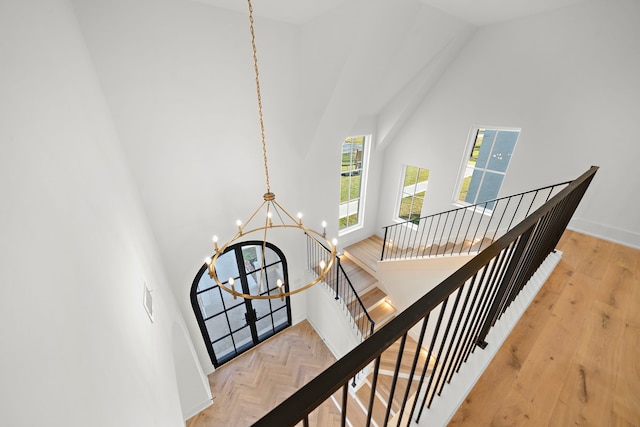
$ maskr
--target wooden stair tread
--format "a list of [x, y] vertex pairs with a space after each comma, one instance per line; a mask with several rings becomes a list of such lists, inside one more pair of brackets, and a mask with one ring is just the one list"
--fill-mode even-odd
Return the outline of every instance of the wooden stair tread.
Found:
[[391, 253], [389, 260], [398, 259], [406, 259], [432, 257], [446, 255], [454, 255], [474, 253], [489, 246], [493, 241], [489, 238], [486, 237], [475, 242], [475, 243], [469, 240], [457, 243], [453, 242], [445, 242], [426, 246], [422, 245], [418, 247], [408, 247]]
[[[391, 387], [393, 380], [392, 376], [379, 375], [376, 386], [372, 418], [379, 426], [383, 425], [389, 399]], [[392, 411], [390, 416], [390, 420], [400, 409], [409, 380], [404, 378], [399, 377], [396, 384], [392, 401], [391, 406]], [[371, 392], [371, 385], [367, 382], [362, 385], [356, 393], [357, 398], [364, 407], [368, 408]], [[413, 395], [417, 389], [418, 381], [414, 380], [411, 385], [409, 397]]]
[[[386, 406], [384, 402], [376, 395], [374, 399], [372, 419], [378, 426], [382, 426], [383, 424], [386, 411]], [[367, 382], [360, 387], [356, 393], [357, 398], [361, 402], [364, 407], [368, 409], [371, 393], [371, 387]], [[376, 389], [378, 388], [376, 385]]]
[[362, 264], [364, 268], [368, 269], [372, 272], [376, 272], [377, 264], [380, 258], [383, 244], [383, 239], [376, 235], [372, 235], [365, 239], [348, 246], [343, 249], [347, 257], [351, 258]]
[[[407, 375], [409, 374], [414, 360], [417, 347], [417, 343], [411, 336], [407, 336], [400, 367], [400, 372]], [[398, 353], [401, 340], [400, 339], [395, 342], [386, 350], [382, 354], [381, 356], [380, 371], [394, 372], [397, 361]], [[421, 349], [418, 361], [414, 375], [421, 375], [426, 360], [427, 352], [424, 348]], [[430, 362], [428, 371], [430, 373], [434, 360], [432, 355], [432, 361]]]
[[376, 278], [363, 269], [352, 260], [346, 257], [341, 257], [340, 263], [342, 267], [354, 288], [359, 295], [376, 284], [377, 280]]
[[[350, 390], [347, 399], [347, 418], [352, 426], [362, 426], [366, 425], [366, 414], [362, 408], [355, 399]], [[341, 388], [333, 394], [333, 398], [334, 398], [338, 408], [337, 408], [340, 413], [342, 412], [342, 401], [343, 389]]]
[[486, 237], [478, 241], [471, 246], [470, 252], [476, 252], [481, 249], [485, 249], [486, 248], [493, 242], [492, 239]]
[[[392, 411], [396, 412], [400, 410], [402, 401], [408, 385], [409, 379], [398, 377], [392, 401]], [[390, 394], [391, 387], [393, 380], [393, 376], [383, 375], [379, 375], [376, 391], [387, 401]], [[417, 390], [418, 380], [414, 380], [411, 385], [410, 394], [415, 392]]]
[[384, 300], [388, 295], [378, 287], [375, 287], [363, 295], [359, 296], [363, 304], [368, 310], [375, 307]]
[[[375, 287], [363, 295], [359, 295], [360, 299], [362, 302], [368, 313], [379, 304], [383, 302], [387, 295], [387, 294], [377, 287]], [[354, 298], [348, 305], [348, 309], [352, 316], [357, 317], [364, 315], [358, 300]]]
[[375, 323], [375, 329], [378, 329], [389, 321], [394, 315], [395, 311], [396, 311], [394, 307], [387, 303], [384, 303], [379, 305], [369, 312], [370, 317], [372, 318]]

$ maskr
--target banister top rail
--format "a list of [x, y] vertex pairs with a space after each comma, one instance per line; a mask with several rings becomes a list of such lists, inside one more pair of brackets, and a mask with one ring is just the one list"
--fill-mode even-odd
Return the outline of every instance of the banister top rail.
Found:
[[380, 261], [409, 259], [448, 255], [467, 254], [480, 251], [536, 208], [546, 202], [552, 195], [568, 185], [571, 180], [531, 190], [478, 203], [459, 207], [445, 211], [384, 226], [384, 235]]
[[582, 191], [577, 200], [579, 201], [599, 167], [593, 165], [589, 170], [576, 179], [506, 233], [452, 274], [433, 289], [415, 302], [351, 351], [255, 423], [254, 426], [294, 426], [332, 395], [361, 370], [370, 363], [440, 304], [523, 235], [535, 227], [538, 222], [576, 192]]
[[369, 322], [373, 325], [375, 324], [375, 323], [366, 309], [365, 305], [364, 304], [355, 289], [344, 269], [340, 263], [338, 266], [341, 272], [343, 273], [344, 277], [349, 285], [349, 286], [358, 302], [360, 307], [363, 309], [363, 312], [366, 316]]
[[[425, 216], [416, 219], [418, 220], [422, 220], [452, 213], [463, 210], [467, 210], [496, 203], [507, 199], [522, 196], [536, 192], [538, 192], [569, 184], [574, 181], [566, 181], [555, 184], [542, 187], [536, 189], [494, 199], [489, 200], [474, 204], [471, 204]], [[413, 224], [413, 220], [408, 220], [381, 227], [384, 229], [404, 225]]]

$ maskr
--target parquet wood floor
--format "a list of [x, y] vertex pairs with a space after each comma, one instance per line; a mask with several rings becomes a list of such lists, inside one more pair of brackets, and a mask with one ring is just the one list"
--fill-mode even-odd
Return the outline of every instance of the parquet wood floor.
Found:
[[449, 426], [640, 426], [640, 251], [567, 230], [557, 248], [563, 251], [562, 259], [452, 420]]
[[[306, 320], [289, 328], [221, 367], [209, 375], [209, 382], [214, 398], [214, 404], [186, 422], [186, 427], [240, 427], [249, 426], [333, 363], [335, 359], [322, 340]], [[329, 401], [312, 414], [312, 425], [324, 426], [339, 425], [339, 413], [337, 408]]]

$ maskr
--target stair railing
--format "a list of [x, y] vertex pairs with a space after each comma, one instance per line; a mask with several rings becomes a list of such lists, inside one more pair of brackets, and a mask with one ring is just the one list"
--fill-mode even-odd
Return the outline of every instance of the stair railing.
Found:
[[[360, 335], [362, 341], [374, 333], [375, 323], [368, 312], [341, 263], [341, 256], [336, 254], [336, 259], [324, 280], [327, 286], [331, 289], [335, 296], [335, 300], [339, 302], [348, 313], [352, 321], [353, 326]], [[308, 269], [317, 275], [320, 269], [319, 265], [323, 261], [328, 264], [331, 251], [319, 241], [307, 235], [307, 255]]]
[[[594, 166], [568, 185], [548, 201], [421, 298], [255, 423], [254, 426], [296, 426], [301, 420], [304, 426], [310, 426], [310, 420], [317, 421], [315, 409], [324, 404], [333, 405], [329, 400], [338, 390], [342, 390], [341, 419], [342, 425], [346, 424], [349, 410], [347, 397], [350, 379], [366, 366], [374, 361], [369, 402], [367, 409], [367, 426], [371, 420], [382, 353], [397, 341], [401, 343], [387, 402], [393, 402], [394, 395], [403, 396], [392, 415], [392, 404], [387, 405], [383, 420], [376, 423], [386, 426], [393, 416], [395, 425], [409, 425], [413, 421], [418, 422], [425, 408], [430, 408], [434, 400], [467, 360], [477, 347], [484, 348], [488, 332], [555, 247], [598, 169]], [[419, 329], [418, 347], [428, 351], [423, 363], [418, 364], [420, 351], [403, 360], [403, 350], [409, 330], [413, 328]], [[407, 381], [402, 385], [397, 381], [401, 364], [406, 361], [411, 364], [411, 376], [419, 374], [419, 382], [414, 388], [414, 381]]]
[[536, 209], [569, 184], [569, 181], [492, 200], [390, 225], [383, 227], [384, 231], [383, 245], [380, 260], [395, 260], [446, 255], [454, 255], [475, 252], [479, 252], [497, 238]]

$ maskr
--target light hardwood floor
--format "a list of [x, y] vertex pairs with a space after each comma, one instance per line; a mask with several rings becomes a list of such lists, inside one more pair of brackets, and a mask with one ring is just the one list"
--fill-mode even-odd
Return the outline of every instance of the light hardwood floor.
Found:
[[[333, 363], [335, 359], [322, 340], [306, 320], [287, 329], [219, 368], [208, 377], [214, 400], [213, 405], [187, 421], [186, 427], [242, 427], [249, 426]], [[313, 413], [312, 425], [335, 425], [339, 415], [338, 409], [330, 401]]]
[[640, 426], [640, 251], [567, 230], [558, 247], [564, 253], [561, 261], [455, 416], [449, 426]]
[[[567, 230], [558, 247], [564, 253], [561, 261], [453, 419], [449, 426], [640, 426], [640, 251]], [[271, 339], [210, 375], [209, 379], [215, 400], [212, 406], [187, 422], [187, 427], [232, 426], [248, 426], [335, 360], [308, 322], [302, 322]], [[313, 414], [312, 426], [338, 426], [338, 411], [330, 401]]]

